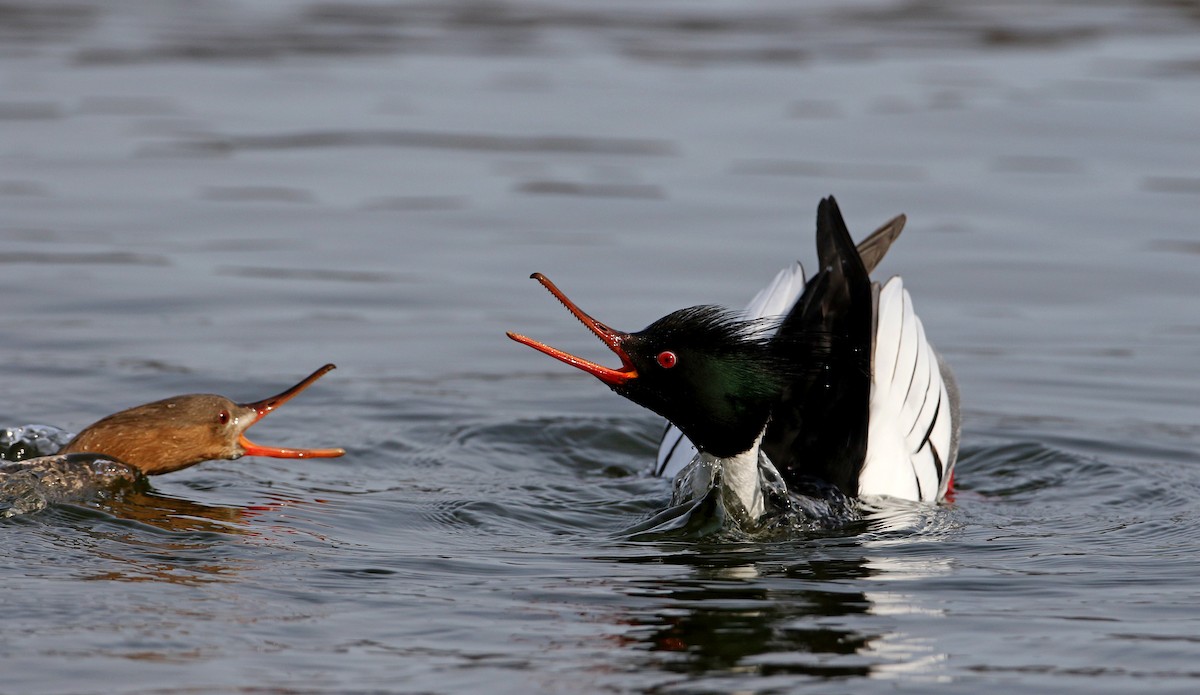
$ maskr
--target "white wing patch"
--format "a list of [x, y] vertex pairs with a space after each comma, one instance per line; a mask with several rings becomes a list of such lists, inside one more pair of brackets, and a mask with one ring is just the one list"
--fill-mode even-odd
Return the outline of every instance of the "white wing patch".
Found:
[[743, 312], [747, 318], [782, 318], [787, 315], [803, 293], [806, 281], [804, 270], [801, 263], [797, 262], [780, 271], [769, 285], [758, 292]]
[[914, 312], [910, 295], [903, 287], [901, 278], [894, 277], [877, 290], [876, 328], [872, 365], [872, 381], [869, 410], [867, 455], [859, 480], [859, 495], [884, 495], [916, 501], [936, 501], [945, 494], [955, 457], [956, 405], [952, 401], [943, 376], [940, 361], [927, 339], [921, 322]]
[[668, 422], [666, 430], [661, 441], [655, 467], [655, 475], [673, 478], [691, 462], [698, 452], [695, 446], [683, 434], [677, 427]]
[[[803, 293], [805, 286], [805, 273], [800, 263], [796, 262], [778, 273], [770, 284], [756, 294], [744, 311], [745, 318], [758, 319], [782, 318], [787, 315]], [[657, 476], [673, 477], [690, 463], [697, 453], [695, 446], [672, 424], [668, 423], [660, 444], [654, 471]], [[774, 327], [765, 330], [775, 331]]]

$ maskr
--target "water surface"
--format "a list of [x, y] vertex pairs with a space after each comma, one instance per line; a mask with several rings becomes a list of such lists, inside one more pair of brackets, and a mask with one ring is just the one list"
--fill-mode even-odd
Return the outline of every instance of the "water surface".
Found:
[[[1170, 2], [1037, 3], [1016, 0], [966, 7], [951, 3], [387, 3], [13, 4], [0, 16], [0, 278], [6, 328], [0, 341], [0, 426], [44, 424], [75, 430], [111, 411], [177, 393], [210, 391], [249, 401], [271, 394], [328, 361], [340, 368], [254, 430], [263, 443], [347, 447], [343, 460], [213, 462], [153, 481], [152, 489], [7, 518], [0, 584], [5, 623], [0, 659], [6, 691], [58, 693], [425, 692], [1192, 692], [1197, 675], [1200, 458], [1198, 256], [1200, 66], [1195, 9]], [[954, 504], [761, 542], [631, 537], [627, 530], [667, 504], [668, 484], [647, 477], [661, 423], [589, 379], [504, 339], [511, 328], [599, 359], [606, 352], [526, 276], [541, 270], [606, 323], [633, 330], [674, 309], [700, 303], [741, 304], [792, 258], [812, 264], [815, 203], [834, 193], [858, 236], [903, 211], [910, 224], [878, 272], [903, 274], [931, 338], [956, 369], [967, 424]]]

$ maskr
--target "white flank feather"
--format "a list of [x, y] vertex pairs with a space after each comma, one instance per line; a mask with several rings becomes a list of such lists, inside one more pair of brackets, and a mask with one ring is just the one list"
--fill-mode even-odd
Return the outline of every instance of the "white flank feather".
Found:
[[893, 277], [877, 291], [876, 327], [872, 365], [872, 382], [869, 409], [867, 456], [859, 478], [859, 495], [884, 495], [916, 501], [936, 501], [945, 494], [955, 457], [957, 425], [957, 409], [944, 380], [940, 360], [927, 339], [921, 322], [914, 312], [910, 295], [903, 287], [901, 278]]

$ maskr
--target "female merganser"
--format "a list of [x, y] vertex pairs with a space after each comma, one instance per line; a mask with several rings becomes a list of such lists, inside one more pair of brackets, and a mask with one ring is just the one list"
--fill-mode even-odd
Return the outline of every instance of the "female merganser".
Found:
[[283, 393], [257, 402], [240, 404], [218, 395], [208, 394], [182, 395], [134, 407], [108, 416], [85, 428], [53, 455], [0, 463], [0, 478], [9, 497], [17, 480], [37, 483], [38, 494], [61, 501], [113, 481], [136, 482], [144, 476], [173, 472], [208, 460], [237, 459], [243, 456], [263, 456], [277, 458], [322, 458], [343, 456], [344, 449], [300, 449], [263, 446], [250, 441], [244, 434], [249, 427], [305, 389], [335, 367], [328, 363]]
[[868, 277], [902, 229], [905, 217], [896, 217], [855, 248], [834, 198], [822, 199], [817, 214], [817, 246], [821, 270], [807, 282], [799, 262], [784, 270], [739, 314], [708, 305], [675, 311], [634, 334], [617, 331], [585, 314], [541, 273], [533, 275], [622, 360], [620, 369], [608, 368], [511, 332], [509, 337], [593, 375], [620, 394], [669, 420], [658, 454], [656, 474], [675, 477], [673, 506], [695, 501], [717, 490], [725, 508], [756, 522], [782, 506], [818, 515], [857, 498], [883, 496], [930, 502], [941, 500], [950, 488], [959, 439], [958, 396], [952, 374], [932, 348], [899, 276], [879, 285]]

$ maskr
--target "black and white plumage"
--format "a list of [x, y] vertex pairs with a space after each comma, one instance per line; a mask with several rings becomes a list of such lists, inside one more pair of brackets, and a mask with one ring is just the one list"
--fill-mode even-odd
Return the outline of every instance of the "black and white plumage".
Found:
[[[871, 282], [870, 389], [866, 406], [866, 446], [854, 489], [846, 492], [858, 496], [888, 496], [905, 500], [933, 502], [943, 498], [951, 485], [961, 426], [957, 388], [952, 373], [929, 342], [901, 277], [894, 276], [882, 284]], [[781, 321], [824, 289], [816, 277], [807, 282], [802, 265], [798, 261], [784, 269], [752, 299], [744, 311], [746, 319]], [[669, 422], [660, 443], [654, 471], [662, 477], [676, 477], [697, 455], [697, 449], [678, 427]], [[903, 229], [906, 219], [902, 214], [885, 224], [856, 247], [867, 273], [873, 270]]]
[[949, 490], [959, 440], [957, 393], [950, 373], [932, 349], [899, 277], [879, 286], [868, 277], [898, 235], [905, 221], [901, 215], [855, 247], [833, 197], [821, 201], [816, 220], [820, 271], [808, 280], [799, 264], [787, 267], [737, 316], [711, 306], [675, 311], [634, 334], [615, 330], [586, 314], [544, 276], [533, 275], [621, 359], [621, 368], [609, 368], [513, 333], [509, 337], [597, 377], [615, 392], [665, 417], [670, 423], [661, 443], [656, 473], [674, 478], [673, 508], [717, 500], [720, 509], [757, 521], [773, 510], [845, 509], [851, 498], [885, 496], [918, 501], [937, 501]]

